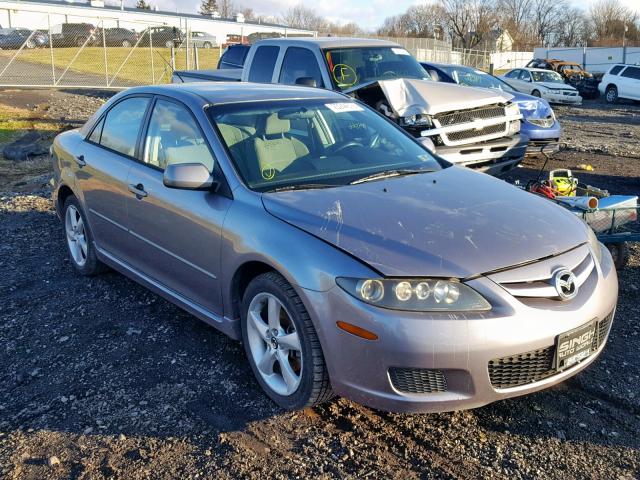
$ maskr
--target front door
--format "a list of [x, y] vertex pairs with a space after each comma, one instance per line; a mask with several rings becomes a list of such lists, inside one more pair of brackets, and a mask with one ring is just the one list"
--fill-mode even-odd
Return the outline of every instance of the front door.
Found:
[[173, 189], [163, 186], [163, 170], [170, 163], [202, 163], [212, 172], [215, 166], [215, 160], [194, 117], [184, 105], [164, 99], [158, 99], [153, 107], [144, 141], [143, 162], [134, 165], [130, 170], [128, 183], [132, 193], [127, 201], [131, 239], [136, 255], [130, 261], [138, 270], [162, 284], [170, 290], [215, 313], [222, 314], [222, 298], [220, 286], [220, 252], [222, 225], [231, 200], [214, 192]]

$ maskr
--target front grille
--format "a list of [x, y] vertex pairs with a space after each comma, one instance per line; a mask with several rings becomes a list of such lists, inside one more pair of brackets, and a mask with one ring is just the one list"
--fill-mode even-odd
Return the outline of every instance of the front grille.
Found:
[[445, 392], [447, 388], [446, 380], [442, 371], [440, 370], [409, 368], [399, 368], [393, 367], [389, 369], [389, 375], [394, 388], [402, 392], [416, 394], [441, 392]]
[[[492, 386], [499, 389], [515, 387], [543, 380], [558, 373], [554, 367], [555, 345], [544, 348], [506, 357], [491, 360], [488, 364], [489, 375]], [[613, 312], [599, 322], [596, 328], [596, 336], [591, 347], [594, 351], [601, 347], [605, 340], [610, 329], [613, 317]]]
[[505, 132], [506, 128], [505, 123], [500, 124], [488, 126], [480, 129], [470, 129], [454, 132], [450, 132], [446, 134], [447, 138], [451, 141], [460, 141], [482, 136]]
[[461, 111], [453, 113], [448, 113], [448, 112], [437, 114], [434, 117], [439, 123], [441, 127], [443, 127], [472, 122], [480, 119], [482, 120], [503, 117], [505, 116], [505, 110], [504, 106], [496, 105], [491, 106]]

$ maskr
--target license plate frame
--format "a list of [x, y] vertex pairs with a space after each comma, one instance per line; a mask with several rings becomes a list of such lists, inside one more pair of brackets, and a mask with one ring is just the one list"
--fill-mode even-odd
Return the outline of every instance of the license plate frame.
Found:
[[554, 362], [555, 368], [558, 372], [568, 369], [589, 357], [594, 353], [593, 342], [597, 334], [598, 320], [592, 320], [591, 322], [566, 332], [562, 333], [556, 337], [555, 354]]

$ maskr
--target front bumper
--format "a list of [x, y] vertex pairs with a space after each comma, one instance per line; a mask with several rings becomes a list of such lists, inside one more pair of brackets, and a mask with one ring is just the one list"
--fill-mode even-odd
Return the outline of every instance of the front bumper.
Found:
[[[534, 308], [521, 303], [488, 278], [482, 277], [467, 282], [495, 306], [490, 312], [462, 314], [426, 314], [386, 310], [367, 305], [353, 298], [337, 287], [325, 292], [303, 290], [303, 299], [315, 323], [323, 348], [333, 388], [336, 393], [371, 407], [395, 412], [439, 412], [473, 408], [499, 400], [538, 391], [558, 383], [584, 369], [598, 357], [606, 342], [607, 330], [597, 350], [584, 360], [566, 370], [535, 382], [510, 388], [495, 388], [490, 378], [488, 365], [491, 360], [554, 346], [556, 336], [597, 319], [605, 319], [615, 308], [617, 297], [617, 276], [610, 256], [603, 247], [603, 257], [590, 291], [581, 297], [579, 302], [562, 302], [550, 309]], [[398, 369], [429, 369], [443, 372], [446, 389], [432, 393], [410, 393], [393, 388], [389, 370]], [[379, 340], [364, 340], [336, 328], [337, 320], [346, 321], [376, 333]]]
[[551, 103], [562, 104], [571, 104], [576, 105], [581, 104], [583, 99], [580, 95], [573, 95], [555, 94], [548, 92], [543, 92], [542, 97]]
[[470, 167], [489, 174], [494, 175], [500, 174], [508, 171], [516, 167], [522, 160], [526, 152], [528, 137], [517, 134], [510, 137], [506, 137], [494, 140], [461, 147], [452, 147], [442, 146], [436, 147], [436, 153], [447, 161], [458, 165]]

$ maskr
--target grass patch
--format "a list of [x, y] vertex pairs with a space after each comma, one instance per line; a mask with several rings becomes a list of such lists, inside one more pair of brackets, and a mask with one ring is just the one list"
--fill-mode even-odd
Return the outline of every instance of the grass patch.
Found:
[[35, 177], [41, 176], [51, 172], [51, 166], [48, 154], [24, 161], [14, 161], [6, 160], [1, 154], [4, 146], [19, 138], [30, 130], [36, 130], [46, 138], [53, 139], [58, 132], [64, 129], [64, 125], [48, 121], [38, 117], [32, 111], [5, 106], [0, 106], [0, 190], [14, 190], [26, 184]]
[[[79, 48], [53, 48], [53, 58], [57, 79], [62, 75], [68, 66], [70, 71], [99, 75], [103, 80], [107, 75], [111, 81], [115, 74], [114, 86], [124, 83], [131, 82], [138, 84], [155, 83], [169, 83], [171, 78], [171, 51], [167, 48], [156, 48], [140, 47], [133, 49], [125, 47], [107, 47], [105, 51], [102, 47], [86, 47], [78, 54]], [[51, 49], [47, 48], [20, 51], [15, 61], [29, 62], [51, 66]], [[199, 49], [199, 69], [212, 69], [216, 67], [219, 57], [219, 49]], [[186, 56], [185, 49], [176, 51], [175, 65], [177, 70], [186, 70]], [[0, 50], [0, 65], [5, 65], [16, 51]], [[191, 67], [194, 63], [192, 56]]]

